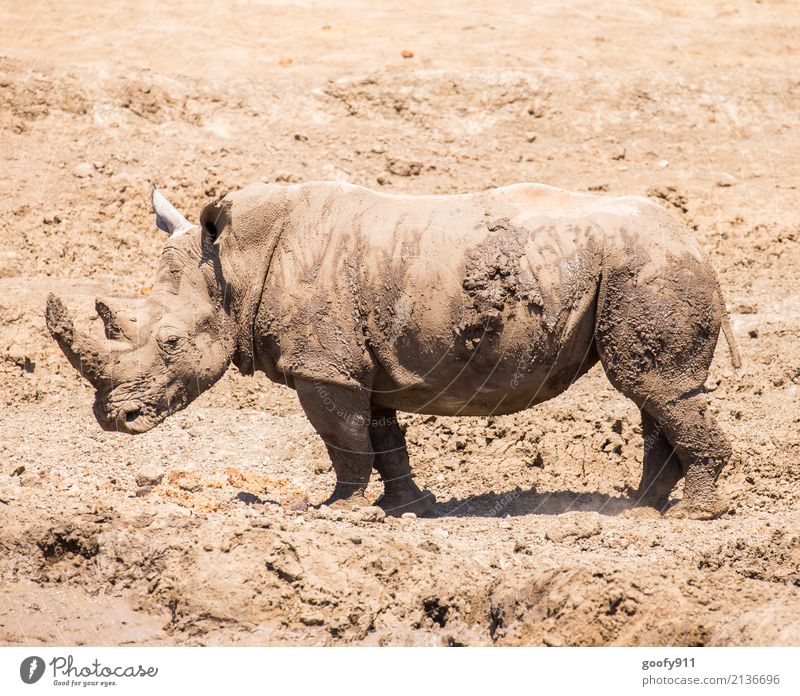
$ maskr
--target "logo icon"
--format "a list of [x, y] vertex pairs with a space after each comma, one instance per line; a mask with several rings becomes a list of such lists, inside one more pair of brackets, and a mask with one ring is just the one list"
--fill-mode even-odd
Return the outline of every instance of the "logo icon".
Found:
[[20, 676], [23, 682], [27, 684], [33, 684], [39, 681], [43, 675], [45, 670], [45, 662], [41, 657], [35, 656], [31, 656], [24, 659], [20, 666]]

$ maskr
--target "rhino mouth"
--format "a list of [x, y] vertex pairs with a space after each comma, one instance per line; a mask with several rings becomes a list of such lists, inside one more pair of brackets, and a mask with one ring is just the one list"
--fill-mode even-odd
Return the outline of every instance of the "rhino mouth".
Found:
[[167, 414], [157, 414], [140, 402], [136, 401], [127, 401], [123, 403], [110, 405], [107, 401], [100, 399], [95, 403], [94, 412], [99, 423], [104, 430], [132, 434], [141, 434], [153, 428], [165, 419]]

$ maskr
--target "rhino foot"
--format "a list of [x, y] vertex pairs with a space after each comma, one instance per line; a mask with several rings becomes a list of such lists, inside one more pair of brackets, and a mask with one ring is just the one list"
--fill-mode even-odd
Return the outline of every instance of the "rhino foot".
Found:
[[372, 505], [362, 492], [357, 492], [347, 497], [332, 496], [322, 504], [329, 506], [332, 509], [349, 511], [371, 506]]
[[699, 505], [686, 500], [682, 500], [677, 503], [666, 511], [665, 516], [670, 519], [683, 519], [706, 520], [716, 519], [728, 511], [728, 505], [724, 502], [720, 500], [716, 500], [710, 503]]
[[398, 517], [405, 513], [412, 512], [419, 517], [429, 517], [433, 515], [436, 502], [435, 496], [429, 490], [421, 490], [415, 486], [414, 488], [405, 488], [401, 490], [391, 490], [385, 493], [376, 500], [375, 505], [381, 507], [387, 515]]

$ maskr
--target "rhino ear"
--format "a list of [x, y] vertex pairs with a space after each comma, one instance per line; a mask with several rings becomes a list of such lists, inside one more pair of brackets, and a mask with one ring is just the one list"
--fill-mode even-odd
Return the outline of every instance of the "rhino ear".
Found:
[[156, 224], [158, 228], [172, 236], [177, 236], [185, 232], [194, 227], [187, 219], [172, 206], [154, 185], [152, 191], [152, 203], [154, 211], [156, 215]]
[[203, 210], [200, 217], [200, 225], [204, 233], [212, 243], [216, 240], [226, 220], [226, 212], [220, 202], [209, 203]]

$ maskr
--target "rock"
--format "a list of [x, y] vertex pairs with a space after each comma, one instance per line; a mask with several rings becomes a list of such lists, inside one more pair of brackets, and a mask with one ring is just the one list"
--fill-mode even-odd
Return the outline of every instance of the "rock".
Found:
[[732, 308], [731, 312], [737, 314], [746, 314], [750, 315], [758, 313], [758, 308], [756, 305], [744, 304], [738, 304]]
[[390, 158], [387, 163], [387, 168], [388, 172], [396, 175], [405, 177], [418, 176], [422, 170], [422, 163], [417, 161], [400, 159], [398, 158]]
[[83, 162], [76, 165], [72, 168], [72, 173], [75, 177], [80, 178], [84, 178], [89, 177], [93, 174], [94, 168], [89, 162]]
[[299, 496], [287, 502], [285, 506], [287, 510], [297, 512], [303, 512], [307, 511], [309, 507], [309, 503], [308, 499], [304, 496]]
[[16, 491], [9, 486], [2, 486], [0, 489], [0, 504], [5, 504], [7, 505], [16, 500], [17, 495]]
[[401, 52], [401, 56], [405, 59], [409, 59], [414, 57], [414, 53], [412, 51], [408, 50], [404, 50]]
[[449, 533], [446, 529], [442, 528], [435, 528], [432, 533], [432, 535], [440, 539], [445, 539], [449, 537]]
[[143, 468], [136, 473], [135, 480], [137, 486], [141, 487], [158, 485], [163, 481], [164, 475], [163, 471], [154, 467], [146, 467], [148, 468]]
[[154, 487], [152, 486], [143, 486], [138, 488], [135, 492], [135, 497], [144, 497], [151, 493]]
[[563, 647], [565, 644], [564, 639], [560, 635], [556, 633], [548, 632], [543, 636], [542, 640], [545, 645], [551, 647]]
[[412, 512], [406, 512], [401, 515], [401, 519], [409, 520], [418, 518], [416, 514]]
[[300, 616], [300, 622], [307, 626], [320, 626], [324, 625], [324, 614], [319, 610], [309, 610]]
[[177, 484], [178, 488], [190, 492], [200, 492], [203, 488], [202, 484], [198, 478], [194, 476], [190, 476], [186, 475], [178, 479]]
[[737, 183], [737, 179], [735, 177], [728, 173], [723, 172], [720, 176], [716, 183], [717, 187], [728, 187], [732, 186]]
[[525, 137], [526, 137], [527, 142], [531, 143], [535, 141], [537, 138], [537, 134], [534, 132], [528, 132]]

